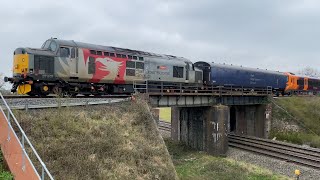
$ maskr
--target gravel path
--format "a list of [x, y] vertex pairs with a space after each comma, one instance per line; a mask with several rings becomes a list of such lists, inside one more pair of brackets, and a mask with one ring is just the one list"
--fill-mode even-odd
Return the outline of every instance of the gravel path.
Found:
[[236, 160], [243, 161], [249, 163], [254, 164], [260, 167], [266, 168], [275, 173], [283, 175], [294, 178], [294, 170], [299, 169], [301, 173], [300, 178], [300, 180], [319, 180], [320, 178], [320, 170], [315, 169], [303, 166], [288, 162], [273, 158], [246, 151], [241, 150], [239, 149], [233, 148], [229, 148], [227, 155], [228, 157]]

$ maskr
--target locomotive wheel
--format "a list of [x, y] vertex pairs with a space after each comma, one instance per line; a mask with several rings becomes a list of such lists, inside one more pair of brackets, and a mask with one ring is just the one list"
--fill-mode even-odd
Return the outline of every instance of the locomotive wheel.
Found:
[[58, 87], [59, 86], [54, 86], [52, 90], [54, 94], [58, 95], [59, 97], [63, 97], [63, 92], [62, 88]]

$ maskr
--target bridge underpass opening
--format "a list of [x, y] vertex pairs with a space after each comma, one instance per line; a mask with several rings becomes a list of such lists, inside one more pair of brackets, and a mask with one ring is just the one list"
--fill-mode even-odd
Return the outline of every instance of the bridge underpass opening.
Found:
[[230, 111], [230, 118], [229, 127], [230, 127], [229, 131], [235, 133], [236, 131], [236, 108], [233, 106], [231, 106]]

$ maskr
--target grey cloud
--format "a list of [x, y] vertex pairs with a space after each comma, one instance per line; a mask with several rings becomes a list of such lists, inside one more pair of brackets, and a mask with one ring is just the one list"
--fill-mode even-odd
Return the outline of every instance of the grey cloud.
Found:
[[194, 61], [201, 60], [227, 63], [285, 71], [295, 71], [307, 66], [319, 66], [318, 59], [319, 55], [318, 48], [320, 24], [320, 4], [316, 1], [310, 0], [304, 1], [292, 0], [276, 1], [278, 0], [258, 1], [254, 0], [232, 1], [223, 0], [219, 1], [203, 0], [196, 1], [190, 0], [170, 0], [105, 1], [101, 0], [93, 1], [47, 1], [31, 0], [27, 2], [22, 0], [0, 1], [0, 32], [1, 62], [0, 71], [10, 76], [12, 65], [12, 53], [14, 49], [20, 46], [39, 47], [47, 38], [56, 37], [63, 39], [71, 39], [86, 42], [148, 51], [158, 53], [171, 54], [188, 58]]

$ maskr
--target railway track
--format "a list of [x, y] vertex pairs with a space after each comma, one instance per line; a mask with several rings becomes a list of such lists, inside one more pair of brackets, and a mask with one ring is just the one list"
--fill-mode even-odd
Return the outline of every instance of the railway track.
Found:
[[[6, 99], [31, 99], [35, 98], [39, 99], [48, 98], [59, 98], [58, 96], [54, 95], [50, 95], [42, 97], [40, 96], [35, 96], [19, 95], [4, 95], [2, 96]], [[129, 95], [99, 95], [91, 96], [77, 95], [79, 96], [71, 97], [69, 98], [126, 98], [131, 96]], [[69, 97], [64, 97], [67, 98]]]
[[170, 123], [163, 121], [161, 121], [160, 119], [158, 128], [161, 130], [171, 132], [171, 123]]
[[[244, 150], [249, 151], [287, 161], [319, 169], [320, 167], [320, 149], [314, 148], [308, 148], [288, 143], [277, 141], [272, 140], [253, 137], [245, 136], [241, 136], [233, 134], [228, 134], [229, 146], [232, 147]], [[162, 130], [171, 132], [171, 124], [160, 120], [159, 125], [159, 129]]]
[[229, 146], [245, 150], [250, 151], [269, 156], [284, 160], [288, 162], [291, 162], [315, 168], [320, 168], [320, 149], [314, 148], [307, 148], [292, 144], [283, 142], [253, 137], [235, 135], [233, 134], [229, 134]]

